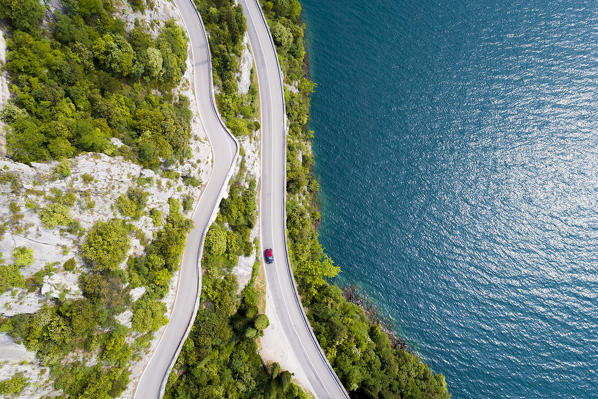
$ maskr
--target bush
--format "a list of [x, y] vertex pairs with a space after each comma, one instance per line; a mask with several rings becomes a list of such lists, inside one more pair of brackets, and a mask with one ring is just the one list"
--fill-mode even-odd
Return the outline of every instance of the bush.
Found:
[[54, 203], [50, 204], [40, 211], [40, 219], [43, 225], [48, 229], [52, 229], [58, 226], [66, 226], [73, 221], [72, 220], [69, 207], [60, 203]]
[[7, 396], [21, 393], [28, 383], [28, 379], [24, 377], [24, 373], [18, 373], [11, 377], [11, 378], [0, 381], [0, 394], [7, 395]]
[[155, 208], [152, 208], [150, 212], [150, 216], [155, 227], [159, 227], [162, 224], [163, 220], [163, 216], [161, 211]]
[[128, 230], [124, 222], [118, 219], [114, 219], [107, 222], [99, 221], [93, 226], [87, 235], [85, 241], [82, 246], [82, 253], [85, 259], [91, 263], [95, 270], [101, 271], [104, 270], [118, 270], [121, 263], [124, 261], [130, 247], [130, 239], [128, 235]]
[[13, 253], [14, 265], [18, 267], [28, 266], [32, 264], [34, 260], [34, 256], [33, 249], [25, 247], [18, 247], [14, 249]]
[[20, 272], [19, 267], [15, 265], [0, 265], [0, 294], [1, 294], [10, 289], [19, 287], [20, 288], [24, 288], [25, 284], [24, 278]]
[[55, 173], [58, 177], [62, 179], [71, 176], [70, 162], [66, 159], [62, 159], [54, 169]]
[[64, 270], [68, 271], [72, 271], [74, 270], [76, 266], [76, 262], [74, 258], [71, 258], [66, 261], [65, 262], [63, 265]]
[[183, 210], [184, 212], [188, 212], [192, 210], [194, 201], [194, 198], [190, 195], [185, 195], [182, 200]]
[[119, 196], [116, 201], [116, 205], [122, 214], [131, 218], [137, 221], [142, 215], [147, 202], [148, 193], [139, 188], [134, 188], [132, 187], [127, 190], [126, 194]]
[[201, 185], [201, 181], [197, 178], [193, 176], [183, 176], [183, 181], [186, 185], [194, 187], [198, 187]]

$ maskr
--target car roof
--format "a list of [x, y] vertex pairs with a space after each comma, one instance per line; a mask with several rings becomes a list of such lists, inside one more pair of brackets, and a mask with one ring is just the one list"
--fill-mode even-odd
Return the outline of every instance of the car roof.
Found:
[[272, 254], [272, 249], [267, 249], [266, 252], [269, 256], [270, 255]]

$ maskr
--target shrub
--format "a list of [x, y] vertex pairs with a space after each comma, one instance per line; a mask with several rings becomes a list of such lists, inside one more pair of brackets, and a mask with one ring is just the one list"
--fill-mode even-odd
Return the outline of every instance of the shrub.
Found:
[[10, 289], [18, 287], [23, 288], [25, 283], [24, 279], [20, 271], [18, 266], [14, 265], [2, 265], [0, 268], [0, 294]]
[[183, 176], [183, 181], [186, 185], [194, 187], [198, 187], [201, 185], [201, 181], [197, 178], [194, 176]]
[[86, 236], [86, 240], [82, 246], [82, 254], [93, 266], [97, 270], [118, 270], [121, 263], [124, 261], [130, 246], [130, 239], [128, 235], [128, 230], [124, 222], [118, 219], [114, 219], [107, 222], [99, 221], [94, 225]]
[[64, 270], [68, 271], [72, 271], [74, 270], [76, 266], [76, 262], [74, 258], [71, 258], [67, 260], [63, 265]]
[[24, 377], [24, 373], [18, 373], [11, 377], [11, 378], [0, 381], [0, 394], [5, 395], [13, 395], [21, 393], [25, 387], [28, 383], [28, 379]]
[[185, 195], [183, 198], [182, 204], [183, 206], [183, 211], [186, 212], [192, 210], [193, 206], [194, 198], [190, 195]]
[[152, 208], [150, 212], [150, 216], [155, 227], [159, 227], [162, 223], [163, 219], [163, 215], [161, 211], [155, 208]]
[[116, 205], [123, 215], [127, 216], [137, 221], [142, 215], [147, 202], [148, 193], [139, 188], [129, 188], [126, 194], [119, 196], [116, 201]]
[[34, 260], [34, 254], [32, 248], [22, 247], [18, 247], [14, 249], [13, 253], [14, 265], [18, 267], [27, 266], [32, 264]]
[[71, 172], [70, 163], [67, 159], [62, 159], [55, 168], [54, 171], [57, 177], [61, 179], [71, 176]]
[[86, 173], [81, 176], [81, 177], [84, 183], [86, 184], [93, 183], [91, 182], [95, 181], [94, 177], [87, 173]]
[[70, 215], [70, 210], [67, 206], [60, 203], [52, 203], [47, 206], [41, 210], [40, 215], [40, 219], [43, 225], [48, 229], [52, 229], [58, 226], [66, 226], [71, 223], [72, 219]]

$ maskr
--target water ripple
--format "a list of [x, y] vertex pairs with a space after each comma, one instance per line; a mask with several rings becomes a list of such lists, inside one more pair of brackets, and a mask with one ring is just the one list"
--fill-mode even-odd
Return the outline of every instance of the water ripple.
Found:
[[312, 127], [316, 132], [317, 173], [321, 176], [323, 216], [321, 235], [324, 246], [344, 271], [341, 281], [360, 284], [396, 321], [398, 328], [434, 369], [445, 374], [454, 398], [598, 398], [598, 116], [598, 6], [589, 0], [555, 1], [424, 1], [382, 0], [372, 3], [347, 0], [341, 3], [305, 0], [311, 73], [319, 86], [313, 99]]

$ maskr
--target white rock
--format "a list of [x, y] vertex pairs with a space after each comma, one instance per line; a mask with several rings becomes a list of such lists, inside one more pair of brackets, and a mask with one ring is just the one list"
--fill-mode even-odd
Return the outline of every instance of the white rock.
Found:
[[130, 291], [131, 301], [134, 302], [138, 300], [146, 291], [146, 288], [144, 287], [138, 287], [131, 290]]
[[[13, 316], [17, 314], [30, 313], [34, 313], [42, 307], [44, 302], [38, 293], [32, 292], [28, 292], [22, 289], [13, 289], [15, 290], [10, 290], [0, 295], [0, 314], [7, 317]], [[12, 295], [14, 291], [15, 295]]]
[[57, 273], [44, 277], [44, 282], [40, 292], [44, 296], [54, 298], [59, 298], [62, 292], [66, 291], [65, 299], [71, 300], [72, 299], [77, 299], [82, 297], [81, 291], [78, 285], [78, 274], [72, 273], [65, 272], [61, 273]]
[[132, 314], [133, 314], [131, 310], [127, 310], [115, 316], [115, 319], [121, 324], [129, 328], [131, 328], [131, 322]]

